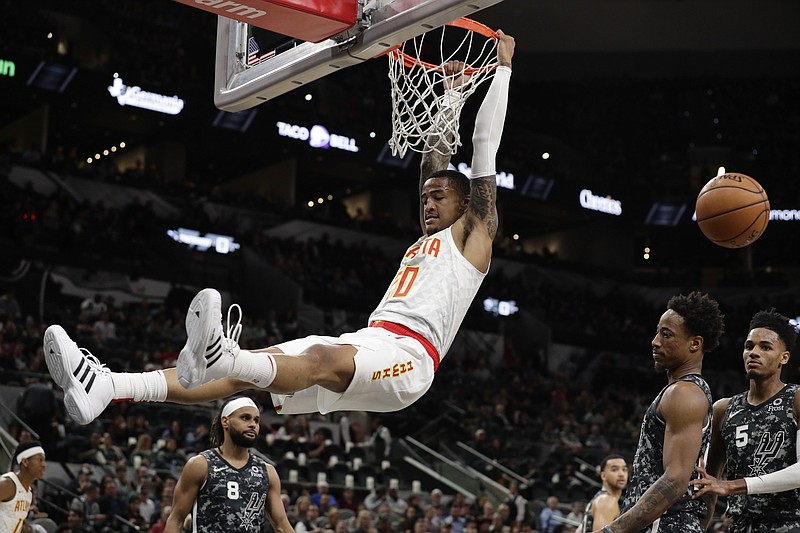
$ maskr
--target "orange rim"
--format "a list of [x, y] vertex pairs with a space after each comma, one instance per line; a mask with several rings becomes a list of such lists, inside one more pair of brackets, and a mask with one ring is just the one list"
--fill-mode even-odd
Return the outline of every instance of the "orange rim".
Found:
[[[405, 67], [410, 68], [420, 64], [424, 69], [441, 71], [442, 66], [423, 61], [415, 57], [400, 50], [402, 42], [377, 56], [388, 55], [396, 61], [402, 61]], [[483, 35], [485, 37], [497, 40], [499, 36], [497, 32], [485, 25], [470, 18], [463, 17], [449, 23], [445, 24], [445, 26], [457, 27]], [[464, 73], [469, 75], [494, 68], [492, 65], [488, 67], [472, 68], [465, 68]]]

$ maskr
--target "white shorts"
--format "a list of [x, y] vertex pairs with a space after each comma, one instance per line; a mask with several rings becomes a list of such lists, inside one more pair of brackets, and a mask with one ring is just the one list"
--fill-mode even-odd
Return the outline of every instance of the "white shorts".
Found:
[[434, 362], [421, 343], [413, 338], [395, 334], [379, 327], [367, 327], [355, 332], [344, 334], [338, 337], [322, 336], [311, 336], [274, 345], [286, 355], [297, 355], [313, 345], [352, 345], [358, 349], [354, 357], [355, 371], [352, 381], [344, 393], [336, 393], [316, 385], [289, 395], [272, 394], [273, 403], [278, 414], [327, 413], [334, 411], [356, 411], [385, 412], [398, 411], [412, 404], [430, 388], [434, 375]]

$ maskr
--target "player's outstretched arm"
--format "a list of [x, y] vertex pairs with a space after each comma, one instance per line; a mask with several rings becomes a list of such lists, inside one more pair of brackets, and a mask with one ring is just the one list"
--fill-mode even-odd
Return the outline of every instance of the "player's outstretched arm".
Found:
[[269, 488], [266, 503], [266, 512], [267, 518], [276, 533], [295, 533], [288, 519], [281, 497], [281, 483], [276, 469], [270, 465], [266, 465], [269, 481]]
[[683, 495], [687, 493], [689, 481], [702, 445], [702, 430], [707, 422], [708, 412], [707, 398], [700, 388], [689, 382], [679, 382], [667, 390], [660, 403], [660, 413], [665, 422], [665, 433], [663, 457], [664, 474], [646, 491], [633, 507], [603, 529], [603, 533], [632, 533], [637, 532], [657, 519]]
[[200, 488], [207, 478], [208, 470], [208, 464], [205, 458], [201, 454], [191, 458], [186, 464], [182, 471], [174, 491], [173, 508], [165, 526], [164, 533], [181, 533], [185, 518], [189, 514], [196, 499]]
[[473, 137], [473, 151], [470, 200], [464, 235], [469, 236], [475, 226], [484, 224], [491, 240], [495, 237], [498, 226], [498, 219], [496, 207], [496, 155], [502, 135], [506, 114], [511, 67], [515, 44], [514, 38], [498, 30], [499, 38], [497, 51], [498, 66], [491, 84], [477, 115]]

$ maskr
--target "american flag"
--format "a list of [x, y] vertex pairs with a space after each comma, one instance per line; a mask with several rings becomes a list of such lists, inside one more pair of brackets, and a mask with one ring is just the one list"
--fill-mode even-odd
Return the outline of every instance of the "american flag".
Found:
[[248, 53], [246, 63], [247, 66], [253, 66], [258, 64], [261, 62], [274, 56], [276, 52], [274, 50], [259, 56], [259, 47], [255, 39], [251, 36], [248, 40]]

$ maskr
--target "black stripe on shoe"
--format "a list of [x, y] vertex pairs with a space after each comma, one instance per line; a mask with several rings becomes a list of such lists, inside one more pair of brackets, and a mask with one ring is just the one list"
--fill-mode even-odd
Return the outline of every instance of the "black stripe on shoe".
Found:
[[207, 367], [213, 366], [222, 356], [224, 354], [220, 353], [212, 360], [207, 362]]
[[92, 373], [91, 377], [88, 383], [85, 387], [85, 390], [87, 394], [89, 393], [91, 389], [96, 378], [97, 373]]
[[222, 337], [221, 335], [218, 339], [207, 348], [205, 357], [207, 360], [213, 358], [222, 351], [221, 341]]
[[73, 372], [73, 376], [77, 378], [85, 362], [84, 358], [82, 356], [80, 363], [77, 367]]

